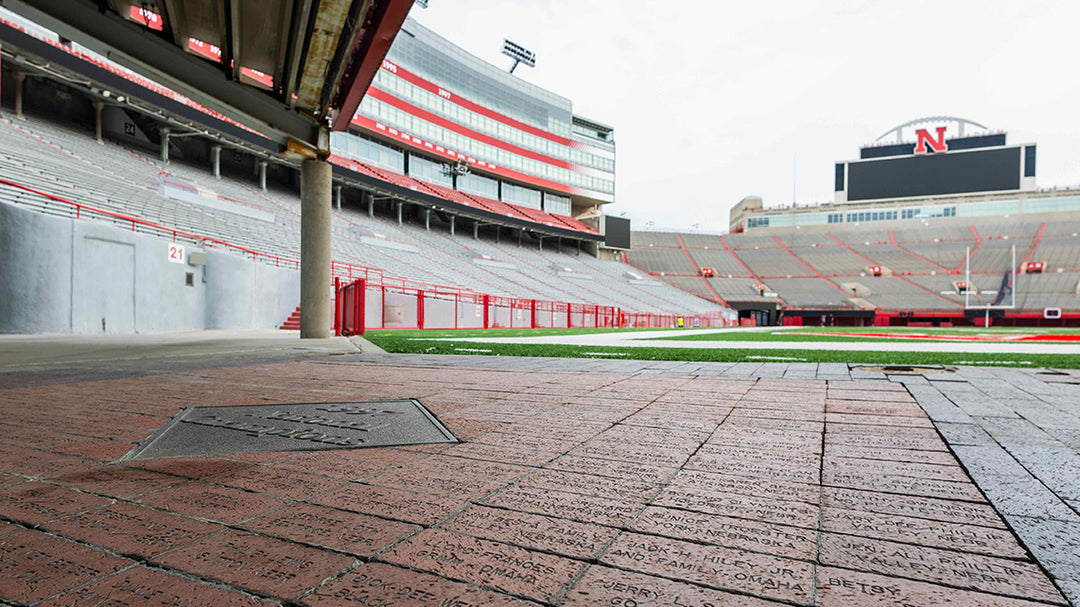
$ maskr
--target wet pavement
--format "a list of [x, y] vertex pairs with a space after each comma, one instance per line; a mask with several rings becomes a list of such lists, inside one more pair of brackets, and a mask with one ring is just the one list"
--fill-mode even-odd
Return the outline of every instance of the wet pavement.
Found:
[[[1080, 375], [964, 368], [950, 374], [892, 375], [838, 365], [675, 363], [356, 354], [298, 356], [285, 360], [252, 362], [237, 355], [178, 364], [171, 374], [156, 360], [143, 375], [130, 360], [119, 375], [83, 367], [76, 376], [42, 368], [0, 376], [0, 499], [0, 599], [17, 604], [68, 605], [526, 605], [1067, 605], [1078, 597], [1076, 461]], [[117, 461], [182, 408], [197, 405], [342, 402], [416, 397], [464, 442], [460, 444]]]

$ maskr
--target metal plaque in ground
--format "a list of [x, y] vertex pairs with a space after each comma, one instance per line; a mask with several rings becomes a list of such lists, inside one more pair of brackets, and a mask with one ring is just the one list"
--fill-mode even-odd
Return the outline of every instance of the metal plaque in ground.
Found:
[[198, 406], [182, 410], [148, 439], [122, 459], [129, 460], [228, 454], [362, 448], [437, 443], [457, 443], [457, 439], [416, 399], [361, 402], [299, 403], [229, 406]]

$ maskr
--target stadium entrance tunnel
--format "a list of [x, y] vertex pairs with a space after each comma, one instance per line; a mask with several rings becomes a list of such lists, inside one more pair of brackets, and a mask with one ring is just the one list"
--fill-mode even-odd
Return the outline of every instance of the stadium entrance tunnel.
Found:
[[780, 318], [777, 324], [781, 324], [785, 326], [844, 326], [849, 327], [874, 326], [876, 313], [874, 309], [785, 309], [780, 312]]
[[727, 303], [730, 307], [737, 311], [741, 325], [748, 326], [775, 326], [779, 324], [779, 306], [777, 302], [750, 301], [729, 301]]

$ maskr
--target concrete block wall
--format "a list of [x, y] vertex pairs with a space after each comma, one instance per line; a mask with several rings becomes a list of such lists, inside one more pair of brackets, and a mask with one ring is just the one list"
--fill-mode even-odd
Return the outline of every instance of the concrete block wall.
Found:
[[[0, 333], [36, 334], [41, 333], [142, 333], [204, 329], [246, 329], [275, 328], [299, 305], [299, 271], [270, 266], [227, 253], [208, 250], [204, 267], [169, 261], [169, 241], [101, 223], [49, 216], [0, 202]], [[202, 249], [185, 244], [187, 255]]]

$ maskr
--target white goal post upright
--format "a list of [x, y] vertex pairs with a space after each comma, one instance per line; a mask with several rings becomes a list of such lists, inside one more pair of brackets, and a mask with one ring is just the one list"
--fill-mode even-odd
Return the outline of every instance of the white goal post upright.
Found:
[[990, 327], [990, 310], [1008, 310], [1016, 308], [1016, 294], [1018, 283], [1016, 256], [1016, 248], [1014, 244], [1011, 248], [1011, 257], [1012, 261], [1009, 272], [1011, 273], [1009, 280], [1011, 295], [1011, 300], [1009, 304], [995, 304], [970, 305], [970, 296], [972, 285], [970, 277], [970, 261], [971, 249], [969, 245], [966, 249], [965, 276], [965, 298], [964, 302], [966, 310], [976, 310], [981, 309], [985, 310], [985, 314], [984, 327]]

